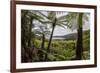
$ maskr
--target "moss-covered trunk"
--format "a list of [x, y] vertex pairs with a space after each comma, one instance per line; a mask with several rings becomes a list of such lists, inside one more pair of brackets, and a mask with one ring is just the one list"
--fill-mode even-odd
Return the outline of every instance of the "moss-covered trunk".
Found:
[[83, 47], [83, 42], [82, 35], [83, 37], [82, 33], [83, 35], [82, 30], [82, 26], [83, 24], [82, 23], [83, 13], [79, 13], [78, 22], [78, 31], [77, 29], [78, 34], [77, 39], [77, 43], [76, 54], [76, 58], [77, 60], [81, 60], [82, 59]]

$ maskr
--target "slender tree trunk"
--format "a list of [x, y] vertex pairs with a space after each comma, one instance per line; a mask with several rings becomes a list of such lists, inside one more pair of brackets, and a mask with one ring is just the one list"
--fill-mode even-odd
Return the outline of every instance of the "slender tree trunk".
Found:
[[50, 52], [50, 47], [52, 39], [55, 26], [54, 24], [51, 34], [50, 39], [48, 44], [47, 51]]
[[77, 43], [76, 54], [76, 58], [77, 60], [81, 60], [82, 59], [83, 47], [83, 42], [82, 35], [83, 37], [82, 33], [83, 35], [82, 30], [82, 23], [83, 13], [79, 13], [78, 24], [78, 31], [77, 29], [78, 33]]
[[[42, 34], [42, 41], [41, 46], [41, 50], [44, 50], [45, 40], [45, 36], [46, 35]], [[44, 55], [43, 51], [40, 51], [39, 56], [39, 60], [42, 61], [44, 60], [44, 56], [42, 55]]]
[[30, 18], [29, 30], [28, 41], [28, 47], [31, 47], [31, 43], [32, 31], [31, 33], [32, 27], [32, 18]]
[[45, 59], [47, 62], [48, 58], [48, 54], [50, 53], [50, 47], [53, 35], [53, 33], [55, 28], [55, 24], [54, 22], [52, 30], [49, 41], [47, 49], [47, 53], [49, 53], [45, 55]]
[[43, 33], [42, 38], [41, 49], [44, 49], [45, 39], [45, 35]]
[[31, 16], [30, 19], [29, 29], [28, 42], [28, 52], [30, 61], [32, 62], [32, 46], [31, 42], [32, 36], [32, 30], [31, 32], [32, 28], [32, 20], [33, 20]]

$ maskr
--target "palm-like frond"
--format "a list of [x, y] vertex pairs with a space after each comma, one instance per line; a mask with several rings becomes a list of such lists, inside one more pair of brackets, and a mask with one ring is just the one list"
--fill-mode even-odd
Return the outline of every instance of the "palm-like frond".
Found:
[[39, 15], [43, 16], [43, 17], [48, 19], [48, 16], [40, 11], [36, 11]]
[[56, 12], [52, 11], [50, 11], [49, 13], [48, 11], [48, 15], [47, 18], [51, 20], [54, 20], [56, 17]]

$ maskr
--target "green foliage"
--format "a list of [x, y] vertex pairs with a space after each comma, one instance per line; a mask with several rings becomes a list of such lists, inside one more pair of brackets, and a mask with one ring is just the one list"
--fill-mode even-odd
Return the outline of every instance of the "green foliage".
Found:
[[69, 60], [74, 57], [72, 56], [75, 55], [75, 49], [74, 51], [75, 47], [75, 41], [70, 40], [72, 41], [60, 40], [53, 40], [51, 46], [51, 51], [52, 55], [56, 56], [56, 59], [54, 60]]
[[84, 51], [83, 54], [83, 59], [85, 60], [86, 59], [90, 59], [90, 52], [88, 51]]
[[85, 31], [83, 34], [83, 50], [85, 51], [89, 51], [90, 49], [90, 33], [89, 32], [91, 31], [87, 30], [89, 31]]
[[[48, 55], [48, 61], [59, 61], [70, 60], [76, 57], [76, 46], [77, 40], [70, 40], [72, 39], [68, 40], [52, 40], [50, 48], [50, 53], [47, 53], [46, 48], [47, 48], [48, 44], [48, 39], [45, 39], [45, 44], [44, 55], [46, 52]], [[91, 58], [90, 57], [89, 53], [90, 54], [89, 52], [90, 48], [89, 43], [90, 45], [89, 35], [89, 31], [85, 31], [83, 34], [83, 54], [82, 59], [85, 59], [83, 60]], [[35, 39], [34, 44], [37, 48], [39, 48], [41, 44], [41, 40], [39, 39]]]
[[40, 48], [41, 46], [41, 40], [37, 39], [34, 40], [34, 45], [36, 48]]
[[[75, 58], [76, 56], [76, 51], [77, 39], [71, 39], [61, 40], [63, 39], [56, 40], [52, 39], [51, 42], [50, 41], [49, 39], [45, 39], [44, 41], [44, 45], [42, 49], [41, 46], [41, 45], [43, 41], [42, 40], [42, 34], [44, 34], [44, 38], [47, 34], [46, 31], [43, 31], [41, 34], [41, 36], [37, 36], [36, 35], [34, 31], [32, 31], [32, 28], [34, 28], [34, 24], [31, 23], [35, 20], [36, 20], [41, 23], [44, 24], [49, 24], [53, 27], [55, 27], [57, 25], [61, 27], [65, 27], [64, 26], [71, 28], [71, 27], [73, 23], [72, 19], [77, 20], [77, 17], [78, 13], [70, 13], [70, 15], [65, 15], [58, 18], [57, 16], [56, 18], [56, 12], [52, 12], [52, 11], [48, 13], [47, 12], [47, 17], [46, 15], [41, 13], [42, 12], [37, 12], [40, 14], [35, 13], [34, 11], [32, 12], [28, 10], [22, 10], [21, 13], [21, 39], [22, 49], [25, 51], [23, 55], [22, 53], [23, 58], [22, 59], [24, 62], [27, 58], [27, 62], [33, 61], [31, 62], [42, 61], [46, 61], [45, 59], [45, 55], [47, 55], [48, 61], [58, 61], [71, 60]], [[85, 59], [90, 59], [90, 34], [89, 32], [91, 31], [87, 31], [83, 33], [83, 52], [82, 59], [87, 60]], [[48, 52], [48, 48], [51, 50], [49, 51], [51, 52]], [[49, 48], [48, 45], [48, 43], [49, 45], [50, 46]], [[53, 37], [53, 32], [52, 35]], [[49, 41], [50, 43], [51, 44], [49, 44]], [[26, 57], [24, 56], [27, 55]], [[40, 35], [40, 33], [38, 34]], [[41, 33], [41, 30], [40, 31]]]

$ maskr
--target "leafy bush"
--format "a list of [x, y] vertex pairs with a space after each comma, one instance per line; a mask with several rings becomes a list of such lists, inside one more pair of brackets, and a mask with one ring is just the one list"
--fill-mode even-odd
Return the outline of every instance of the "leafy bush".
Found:
[[39, 39], [35, 39], [34, 41], [34, 45], [36, 48], [40, 48], [41, 46], [41, 41]]

